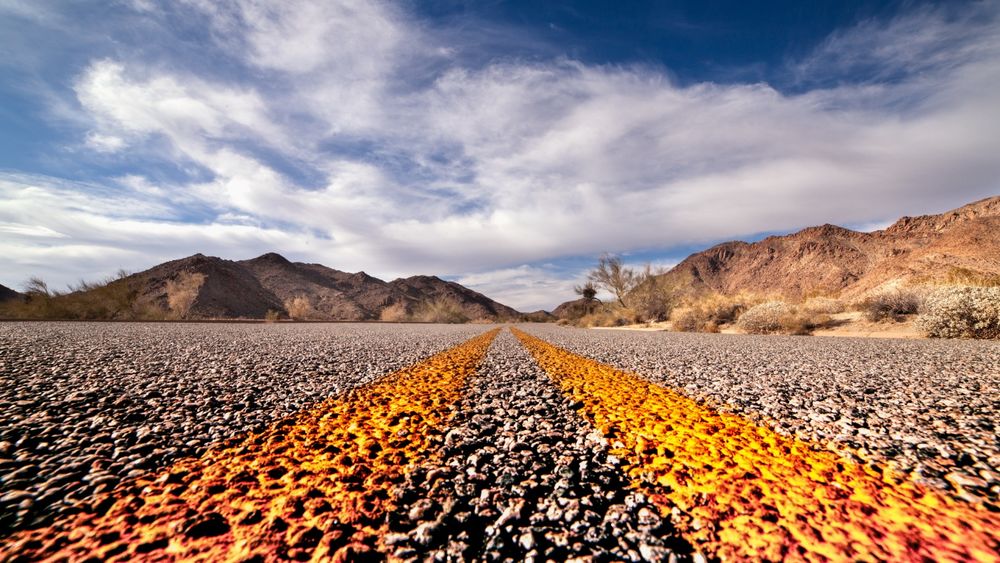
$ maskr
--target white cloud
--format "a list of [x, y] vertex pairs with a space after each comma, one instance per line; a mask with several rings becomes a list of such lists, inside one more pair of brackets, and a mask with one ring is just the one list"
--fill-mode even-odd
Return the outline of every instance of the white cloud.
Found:
[[[89, 121], [83, 144], [123, 163], [136, 154], [200, 172], [165, 184], [136, 173], [110, 179], [116, 189], [7, 175], [0, 184], [0, 221], [63, 234], [68, 238], [44, 248], [51, 256], [84, 248], [109, 249], [128, 263], [201, 251], [239, 258], [274, 250], [343, 269], [368, 271], [384, 276], [419, 273], [444, 274], [522, 308], [550, 307], [570, 297], [575, 274], [533, 265], [569, 256], [675, 247], [823, 223], [868, 224], [901, 215], [937, 211], [1000, 192], [1000, 109], [993, 94], [1000, 89], [1000, 34], [992, 7], [977, 8], [978, 18], [950, 18], [940, 10], [921, 10], [888, 23], [868, 22], [831, 36], [815, 53], [789, 68], [803, 83], [823, 85], [797, 94], [783, 93], [768, 84], [675, 84], [659, 68], [586, 65], [573, 60], [525, 61], [499, 59], [479, 68], [460, 65], [461, 45], [448, 45], [398, 8], [380, 3], [326, 3], [188, 0], [178, 14], [208, 18], [217, 48], [236, 71], [211, 73], [196, 65], [98, 57], [76, 78], [74, 92]], [[21, 277], [35, 272], [42, 246], [24, 232], [0, 242]]]

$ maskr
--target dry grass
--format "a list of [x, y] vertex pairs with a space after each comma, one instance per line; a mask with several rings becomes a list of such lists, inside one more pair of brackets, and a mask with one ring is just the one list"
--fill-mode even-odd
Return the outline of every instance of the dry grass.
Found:
[[0, 304], [0, 317], [26, 319], [118, 320], [155, 320], [163, 318], [163, 313], [152, 308], [139, 306], [138, 301], [138, 281], [130, 278], [127, 272], [121, 271], [116, 275], [101, 282], [80, 282], [74, 286], [70, 286], [68, 293], [51, 290], [45, 282], [38, 278], [33, 278], [24, 286], [25, 297]]
[[470, 320], [468, 316], [458, 303], [452, 299], [446, 298], [439, 298], [432, 301], [422, 303], [414, 313], [413, 318], [418, 321], [424, 322], [457, 324], [461, 323], [465, 323]]
[[314, 313], [314, 308], [306, 296], [297, 296], [284, 302], [285, 309], [292, 320], [305, 320], [310, 318]]
[[380, 320], [386, 322], [405, 322], [411, 319], [404, 303], [399, 302], [390, 305], [381, 311], [380, 316]]
[[676, 309], [670, 317], [672, 329], [683, 332], [718, 332], [722, 327], [734, 323], [742, 313], [754, 305], [762, 301], [762, 298], [748, 294], [740, 294], [736, 296], [725, 296], [714, 293], [690, 300], [683, 306]]
[[166, 282], [167, 301], [171, 319], [183, 319], [188, 315], [201, 287], [206, 279], [204, 274], [192, 272], [183, 272], [175, 278]]

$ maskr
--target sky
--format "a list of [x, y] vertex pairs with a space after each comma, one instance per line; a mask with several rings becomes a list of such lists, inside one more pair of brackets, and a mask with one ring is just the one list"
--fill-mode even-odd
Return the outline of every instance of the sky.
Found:
[[20, 289], [29, 276], [41, 276], [53, 287], [105, 277], [119, 269], [137, 271], [196, 252], [239, 260], [274, 251], [289, 258], [389, 278], [429, 273], [457, 281], [523, 311], [552, 308], [568, 299], [602, 252], [620, 254], [629, 264], [668, 267], [693, 252], [726, 239], [753, 240], [827, 222], [870, 231], [903, 215], [938, 213], [1000, 192], [1000, 1], [892, 2], [837, 0], [643, 2], [402, 0], [398, 2], [266, 0], [0, 0], [0, 284]]

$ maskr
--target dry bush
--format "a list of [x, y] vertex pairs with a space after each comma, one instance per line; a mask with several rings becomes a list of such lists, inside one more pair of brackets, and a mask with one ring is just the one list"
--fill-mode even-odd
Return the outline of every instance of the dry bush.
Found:
[[636, 276], [637, 283], [627, 296], [626, 302], [640, 322], [657, 322], [667, 320], [670, 316], [677, 302], [678, 289], [666, 281], [662, 271], [655, 270], [648, 264], [643, 271]]
[[25, 286], [25, 295], [23, 299], [14, 300], [0, 305], [0, 315], [15, 318], [99, 320], [150, 318], [157, 318], [146, 311], [140, 310], [137, 304], [138, 291], [136, 281], [129, 279], [128, 272], [120, 271], [116, 276], [108, 278], [102, 282], [88, 282], [82, 281], [75, 285], [70, 285], [68, 293], [51, 290], [41, 278], [31, 278]]
[[736, 326], [747, 333], [754, 334], [769, 334], [773, 333], [803, 335], [810, 334], [813, 330], [829, 323], [829, 317], [821, 314], [812, 314], [787, 303], [779, 301], [769, 301], [752, 307], [742, 314], [737, 321]]
[[590, 328], [593, 327], [613, 327], [629, 325], [636, 322], [635, 313], [625, 308], [618, 306], [607, 306], [599, 308], [593, 312], [582, 317], [575, 322], [577, 326]]
[[782, 318], [793, 313], [794, 309], [791, 305], [780, 301], [770, 301], [755, 306], [749, 309], [740, 316], [736, 324], [738, 328], [748, 333], [757, 334], [775, 333], [780, 331], [782, 327]]
[[203, 284], [206, 278], [204, 274], [193, 272], [183, 272], [175, 278], [166, 282], [166, 287], [168, 307], [173, 318], [180, 319], [186, 317], [198, 294], [199, 290]]
[[846, 306], [841, 300], [828, 297], [813, 297], [808, 299], [803, 303], [802, 308], [807, 312], [814, 314], [824, 314], [828, 315], [841, 313], [846, 310]]
[[380, 320], [386, 322], [406, 322], [409, 318], [409, 314], [404, 303], [400, 302], [390, 305], [381, 311], [380, 316]]
[[459, 304], [452, 299], [446, 298], [439, 298], [432, 301], [422, 303], [414, 315], [416, 319], [423, 322], [440, 323], [448, 323], [455, 324], [468, 322], [469, 318]]
[[281, 313], [279, 311], [272, 309], [268, 309], [265, 315], [265, 322], [271, 323], [279, 321], [281, 317]]
[[284, 304], [286, 310], [289, 316], [292, 320], [304, 320], [309, 318], [313, 315], [314, 311], [313, 307], [307, 297], [301, 295], [285, 301]]
[[1000, 287], [951, 286], [941, 288], [932, 293], [925, 302], [922, 314], [917, 317], [916, 325], [930, 337], [994, 339], [1000, 338]]
[[670, 317], [673, 329], [682, 332], [719, 332], [721, 326], [731, 324], [758, 299], [747, 295], [740, 295], [732, 297], [718, 294], [710, 294], [694, 301], [683, 307], [676, 309]]
[[907, 315], [914, 314], [919, 311], [921, 303], [921, 297], [916, 291], [909, 289], [893, 288], [883, 290], [873, 294], [862, 301], [859, 308], [863, 312], [866, 319], [873, 322], [877, 322], [889, 319], [900, 321]]

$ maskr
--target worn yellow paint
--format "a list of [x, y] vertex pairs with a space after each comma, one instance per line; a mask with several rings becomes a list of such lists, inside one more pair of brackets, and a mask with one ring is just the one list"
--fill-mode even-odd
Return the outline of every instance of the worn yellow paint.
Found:
[[261, 432], [217, 446], [198, 459], [183, 460], [163, 472], [95, 501], [91, 510], [48, 528], [22, 533], [0, 547], [0, 560], [82, 560], [92, 557], [102, 561], [167, 560], [205, 561], [352, 560], [376, 549], [391, 503], [391, 487], [401, 482], [407, 470], [435, 450], [434, 438], [452, 415], [466, 378], [476, 371], [498, 330], [494, 330], [362, 388], [357, 388], [286, 419]]
[[582, 402], [584, 415], [617, 446], [611, 452], [621, 457], [628, 474], [666, 513], [679, 508], [682, 532], [705, 551], [724, 560], [1000, 561], [1000, 516], [977, 505], [958, 501], [879, 468], [855, 464], [817, 445], [786, 436], [734, 414], [720, 412], [641, 378], [561, 349], [518, 330], [514, 331], [542, 367], [573, 398]]

